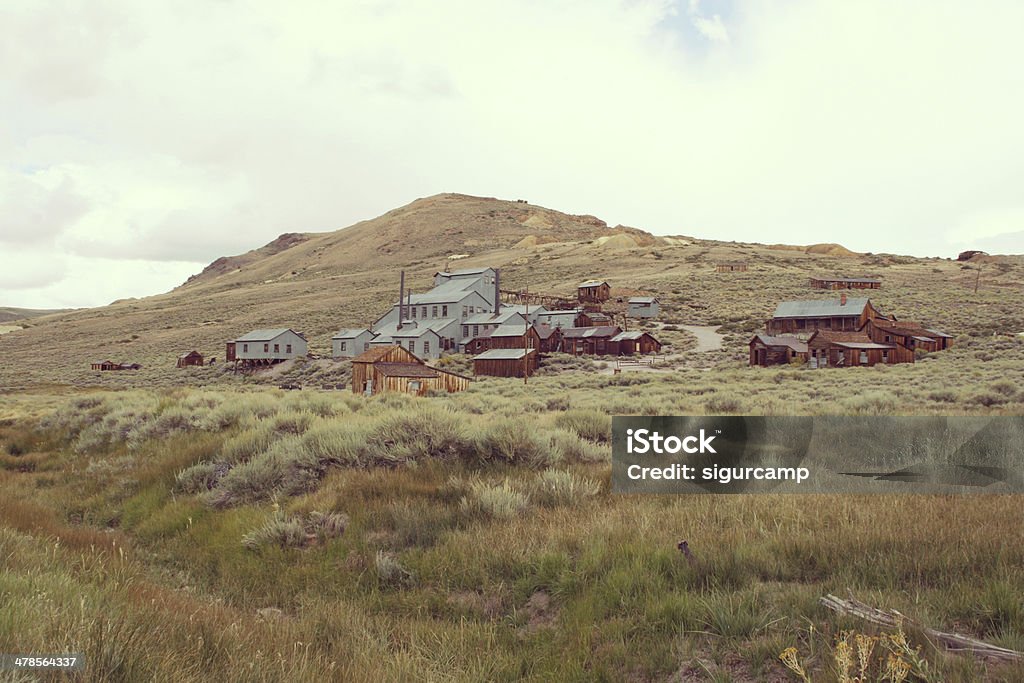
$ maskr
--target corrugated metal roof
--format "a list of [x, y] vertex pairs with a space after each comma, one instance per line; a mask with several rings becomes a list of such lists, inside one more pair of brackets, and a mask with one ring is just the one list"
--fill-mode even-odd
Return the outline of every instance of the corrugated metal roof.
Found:
[[260, 329], [254, 330], [236, 339], [235, 342], [269, 341], [289, 331], [291, 328], [276, 328], [272, 329]]
[[479, 268], [462, 269], [448, 272], [439, 271], [435, 273], [435, 276], [440, 275], [444, 277], [475, 275], [483, 274], [489, 270], [494, 270], [490, 267], [483, 267]]
[[837, 346], [845, 348], [861, 350], [878, 349], [892, 349], [896, 348], [895, 345], [882, 344], [871, 342], [845, 342], [837, 341], [833, 343]]
[[787, 335], [774, 336], [763, 334], [758, 334], [754, 336], [767, 346], [784, 346], [792, 349], [798, 352], [807, 352], [808, 348], [807, 343], [796, 337]]
[[563, 336], [567, 338], [613, 337], [621, 331], [617, 326], [596, 326], [592, 327], [566, 328], [562, 330]]
[[939, 337], [952, 338], [952, 335], [946, 333], [941, 331], [927, 328], [926, 327], [926, 331], [931, 334]]
[[338, 331], [331, 339], [349, 339], [357, 337], [365, 333], [369, 332], [369, 330], [362, 328], [354, 328], [350, 329], [343, 329]]
[[583, 311], [581, 309], [567, 309], [563, 310], [559, 310], [547, 311], [538, 315], [539, 317], [544, 316], [559, 316], [573, 314], [573, 315], [578, 314]]
[[641, 297], [631, 297], [628, 299], [628, 303], [654, 303], [658, 300], [654, 297]]
[[872, 278], [858, 278], [836, 277], [829, 277], [823, 276], [821, 277], [812, 277], [813, 280], [824, 282], [864, 283], [881, 283], [881, 280]]
[[840, 316], [858, 316], [863, 312], [869, 301], [867, 298], [858, 298], [848, 297], [845, 305], [841, 304], [841, 300], [819, 300], [785, 301], [779, 303], [773, 315], [774, 318], [810, 318]]
[[495, 337], [523, 337], [527, 332], [527, 325], [519, 323], [506, 323], [499, 326], [492, 331], [490, 336]]
[[[527, 351], [526, 349], [492, 349], [475, 356], [473, 360], [519, 360], [523, 359], [524, 355]], [[529, 349], [529, 353], [535, 353], [536, 349]]]
[[461, 321], [462, 325], [471, 324], [501, 324], [519, 315], [517, 311], [510, 311], [504, 310], [497, 314], [487, 312], [475, 314]]
[[578, 287], [582, 288], [585, 287], [594, 287], [609, 284], [605, 281], [601, 280], [589, 280], [579, 284]]
[[617, 335], [612, 338], [611, 341], [615, 341], [634, 340], [641, 338], [645, 333], [642, 331], [627, 331], [621, 332]]

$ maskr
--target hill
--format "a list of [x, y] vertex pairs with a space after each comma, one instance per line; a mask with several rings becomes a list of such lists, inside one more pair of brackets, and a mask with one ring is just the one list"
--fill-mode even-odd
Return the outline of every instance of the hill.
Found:
[[[175, 371], [175, 357], [194, 348], [208, 356], [223, 358], [224, 342], [256, 327], [291, 327], [308, 335], [311, 352], [328, 354], [330, 334], [338, 328], [370, 325], [397, 296], [399, 270], [405, 269], [407, 286], [418, 292], [429, 288], [433, 273], [451, 263], [453, 267], [500, 266], [505, 287], [572, 297], [577, 283], [592, 276], [610, 280], [620, 296], [642, 291], [660, 297], [664, 323], [726, 325], [728, 354], [741, 361], [748, 333], [760, 327], [779, 299], [823, 295], [807, 290], [807, 277], [816, 274], [881, 276], [885, 286], [871, 297], [882, 308], [959, 333], [1024, 332], [1024, 311], [1005, 296], [1024, 282], [1024, 266], [1009, 262], [982, 269], [979, 292], [973, 293], [977, 272], [972, 265], [947, 260], [849, 252], [834, 244], [820, 254], [752, 244], [653, 235], [636, 228], [609, 225], [592, 215], [572, 215], [520, 202], [446, 193], [422, 199], [350, 227], [327, 233], [290, 233], [245, 254], [220, 258], [187, 282], [165, 294], [47, 316], [22, 323], [23, 328], [0, 336], [0, 351], [9, 362], [0, 367], [0, 389], [44, 384], [121, 386], [226, 381], [223, 375]], [[139, 373], [95, 373], [88, 368], [91, 361], [141, 362]], [[751, 266], [747, 273], [716, 274], [716, 261], [746, 260]], [[683, 344], [685, 337], [667, 334], [669, 343]]]
[[9, 307], [0, 307], [0, 323], [36, 318], [49, 315], [64, 313], [74, 309], [32, 309]]

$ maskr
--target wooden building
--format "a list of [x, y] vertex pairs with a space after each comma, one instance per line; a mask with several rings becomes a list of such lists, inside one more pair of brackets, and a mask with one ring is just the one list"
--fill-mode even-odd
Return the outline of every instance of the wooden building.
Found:
[[463, 390], [468, 387], [470, 379], [465, 376], [428, 366], [419, 358], [400, 345], [373, 347], [352, 359], [352, 389], [354, 393], [368, 396], [386, 392], [410, 393], [418, 395], [422, 395], [431, 390], [453, 392]]
[[644, 331], [636, 330], [632, 331], [623, 331], [609, 339], [609, 354], [616, 355], [654, 354], [660, 352], [662, 344], [649, 333]]
[[578, 316], [576, 326], [581, 327], [587, 327], [610, 326], [614, 324], [613, 319], [608, 315], [600, 311], [584, 311]]
[[541, 353], [550, 353], [558, 351], [561, 347], [562, 334], [561, 329], [547, 324], [535, 324], [535, 328], [537, 332], [539, 341], [538, 351]]
[[99, 361], [91, 363], [91, 369], [101, 371], [113, 371], [121, 369], [119, 364], [117, 364], [109, 360]]
[[523, 377], [525, 372], [529, 376], [536, 372], [538, 355], [536, 349], [512, 348], [486, 350], [473, 358], [474, 374], [478, 376], [513, 377]]
[[603, 326], [599, 327], [582, 327], [562, 329], [562, 351], [574, 355], [608, 355], [613, 353], [611, 339], [620, 333], [621, 329], [617, 326]]
[[794, 336], [787, 335], [779, 336], [772, 336], [759, 333], [752, 338], [749, 344], [749, 366], [766, 366], [788, 364], [796, 360], [808, 360], [808, 348], [807, 343]]
[[204, 358], [202, 354], [195, 350], [178, 357], [176, 367], [181, 368], [193, 366], [204, 366]]
[[817, 289], [837, 290], [842, 289], [881, 289], [881, 280], [868, 278], [812, 277], [810, 280], [810, 287]]
[[627, 316], [634, 318], [648, 319], [657, 317], [660, 312], [660, 305], [658, 301], [655, 297], [646, 297], [636, 296], [628, 299], [627, 306]]
[[809, 366], [813, 368], [869, 366], [880, 364], [914, 363], [914, 353], [905, 347], [897, 344], [880, 344], [875, 342], [864, 332], [835, 331], [830, 330], [817, 330], [807, 341]]
[[896, 343], [913, 351], [919, 349], [929, 352], [940, 351], [949, 348], [952, 343], [952, 336], [940, 331], [926, 328], [920, 323], [908, 321], [895, 321], [878, 319], [868, 321], [862, 329], [875, 343]]
[[226, 350], [226, 358], [230, 361], [240, 361], [247, 367], [262, 365], [269, 365], [294, 358], [307, 356], [307, 340], [300, 334], [288, 328], [277, 328], [275, 329], [259, 329], [248, 333], [229, 343]]
[[606, 301], [610, 298], [610, 285], [606, 281], [592, 280], [588, 280], [578, 285], [577, 300], [581, 303], [602, 303]]
[[787, 301], [779, 303], [771, 319], [766, 322], [766, 331], [769, 335], [776, 336], [786, 334], [809, 334], [819, 329], [825, 330], [854, 331], [860, 330], [869, 320], [885, 318], [872, 304], [868, 298], [848, 298], [844, 291], [839, 300], [821, 300]]
[[716, 271], [720, 273], [742, 272], [746, 272], [748, 269], [746, 262], [723, 262], [716, 265]]
[[583, 310], [579, 308], [567, 309], [550, 310], [538, 315], [536, 321], [540, 324], [547, 324], [552, 327], [565, 329], [576, 327], [583, 327], [580, 323], [580, 317], [583, 313]]

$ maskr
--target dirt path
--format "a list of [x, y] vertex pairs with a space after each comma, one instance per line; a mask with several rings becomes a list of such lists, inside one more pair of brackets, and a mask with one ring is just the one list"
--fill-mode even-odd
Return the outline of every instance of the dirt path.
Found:
[[697, 342], [696, 346], [693, 350], [699, 352], [719, 350], [722, 346], [722, 340], [724, 335], [717, 333], [718, 327], [713, 326], [679, 325], [680, 328], [692, 334], [696, 337]]

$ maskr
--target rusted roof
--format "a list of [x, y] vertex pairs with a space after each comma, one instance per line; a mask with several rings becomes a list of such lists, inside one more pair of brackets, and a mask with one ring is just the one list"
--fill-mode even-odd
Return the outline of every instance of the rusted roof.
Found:
[[862, 332], [823, 330], [817, 330], [810, 338], [820, 338], [826, 341], [834, 343], [838, 342], [845, 343], [872, 343], [872, 341], [866, 333]]
[[566, 328], [562, 330], [563, 337], [568, 338], [588, 338], [613, 337], [621, 331], [617, 326], [596, 326], [592, 327], [588, 327]]
[[579, 284], [577, 288], [584, 288], [597, 287], [603, 285], [608, 285], [607, 281], [599, 280], [589, 280]]
[[787, 347], [799, 353], [803, 353], [808, 351], [807, 343], [794, 336], [787, 335], [773, 336], [765, 334], [758, 334], [750, 341], [759, 340], [766, 346], [782, 346]]

